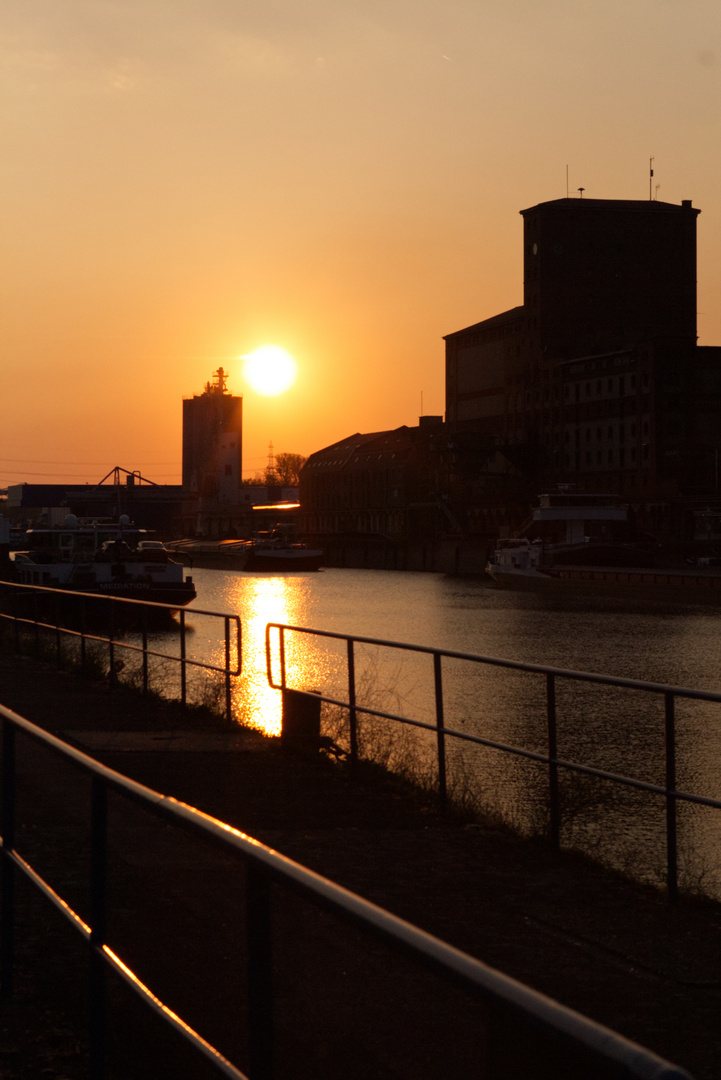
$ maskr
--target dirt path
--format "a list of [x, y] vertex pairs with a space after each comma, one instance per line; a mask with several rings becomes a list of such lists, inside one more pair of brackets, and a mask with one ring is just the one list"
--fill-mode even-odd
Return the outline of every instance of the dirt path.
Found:
[[[72, 741], [118, 771], [206, 811], [467, 952], [678, 1063], [700, 1080], [721, 1076], [721, 914], [717, 905], [685, 900], [675, 908], [657, 893], [635, 886], [571, 854], [553, 855], [542, 843], [523, 841], [490, 825], [443, 818], [391, 781], [353, 782], [345, 768], [326, 760], [288, 757], [275, 741], [252, 735], [242, 738], [194, 715], [95, 684], [0, 650], [0, 703]], [[221, 928], [234, 920], [232, 871], [221, 861], [193, 863], [186, 845], [163, 844], [144, 824], [135, 824], [135, 844], [115, 862], [113, 902], [119, 910], [118, 929], [130, 956], [152, 947], [172, 922], [185, 945], [157, 963], [158, 979], [179, 1006], [188, 1004], [228, 1048], [241, 1036], [225, 1018], [241, 1009], [233, 989], [241, 960], [222, 938]], [[73, 1026], [85, 992], [79, 980], [71, 985], [63, 963], [78, 953], [35, 899], [27, 899], [19, 957], [18, 996], [4, 1013], [0, 1037], [0, 1075], [7, 1080], [42, 1075], [72, 1078], [83, 1075], [84, 1055]], [[56, 800], [68, 796], [68, 781], [47, 764], [27, 792], [25, 840], [38, 853], [48, 832], [54, 840], [46, 862], [83, 904], [82, 871], [74, 869], [85, 795], [78, 789], [66, 820], [56, 816]], [[315, 1075], [352, 1075], [353, 1049], [322, 1022], [326, 1035], [315, 1048], [334, 1062]], [[198, 933], [196, 920], [222, 960], [209, 971], [190, 942]], [[333, 935], [306, 927], [320, 957]], [[332, 1010], [339, 1024], [344, 1014], [342, 980]], [[192, 1005], [189, 986], [198, 984], [204, 1004]], [[131, 1029], [141, 1041], [145, 1022], [134, 1017]], [[398, 1072], [365, 1070], [365, 1075], [396, 1076]], [[42, 1000], [42, 986], [52, 987], [48, 1002]], [[120, 829], [131, 827], [124, 811]], [[48, 958], [47, 942], [59, 950]]]

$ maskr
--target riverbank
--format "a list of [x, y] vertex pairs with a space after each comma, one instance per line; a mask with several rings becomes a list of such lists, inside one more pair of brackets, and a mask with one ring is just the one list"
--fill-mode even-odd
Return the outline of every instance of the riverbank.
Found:
[[[522, 841], [489, 823], [440, 817], [423, 799], [413, 799], [398, 783], [375, 772], [371, 783], [354, 783], [343, 766], [323, 758], [291, 757], [280, 751], [279, 740], [230, 730], [219, 721], [80, 678], [0, 650], [0, 702], [63, 737], [124, 774], [204, 810], [456, 946], [687, 1068], [700, 1080], [721, 1076], [721, 1040], [717, 1034], [721, 989], [721, 914], [717, 905], [687, 899], [675, 908], [660, 894], [638, 887], [571, 854], [553, 855], [542, 843]], [[219, 972], [203, 960], [225, 921], [232, 919], [222, 868], [194, 849], [192, 866], [186, 854], [164, 849], [141, 827], [136, 846], [119, 861], [113, 896], [129, 925], [159, 906], [167, 929], [182, 927], [181, 943], [169, 957], [149, 930], [139, 938], [150, 951], [149, 970], [162, 986], [182, 986], [198, 1024], [232, 1041], [233, 1003], [218, 1001]], [[51, 1075], [72, 1080], [85, 1074], [82, 1045], [64, 1011], [76, 1005], [64, 962], [74, 951], [34, 896], [22, 914], [26, 936], [19, 944], [18, 997], [4, 1016], [0, 1042], [0, 1069], [5, 1080]], [[54, 798], [68, 788], [47, 771], [24, 802], [30, 825], [42, 822], [53, 843], [43, 858], [66, 879], [76, 872], [62, 862], [68, 830], [53, 821]], [[364, 1043], [364, 1033], [354, 1029], [350, 1047], [328, 1036], [328, 1075], [353, 1074], [353, 1042]], [[136, 1018], [129, 1030], [151, 1075], [161, 1075], [154, 1045], [142, 1046], [146, 1026]], [[203, 1074], [183, 1070], [165, 1048], [162, 1061], [175, 1077]], [[27, 832], [41, 851], [43, 831]], [[361, 986], [361, 997], [383, 990]]]

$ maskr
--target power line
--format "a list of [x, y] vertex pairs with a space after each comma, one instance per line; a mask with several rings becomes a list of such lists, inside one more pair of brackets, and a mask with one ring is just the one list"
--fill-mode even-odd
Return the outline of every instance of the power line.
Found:
[[[0, 462], [11, 462], [17, 464], [49, 464], [54, 466], [59, 465], [79, 466], [88, 467], [101, 467], [106, 468], [109, 459], [99, 462], [81, 462], [73, 461], [69, 462], [44, 459], [17, 459], [0, 457]], [[146, 462], [146, 465], [155, 466], [176, 466], [177, 462], [162, 461], [158, 462]]]
[[[49, 477], [85, 480], [86, 483], [97, 483], [97, 481], [91, 481], [87, 480], [87, 473], [79, 474], [60, 473], [38, 472], [19, 472], [2, 470], [2, 475], [9, 477]], [[156, 475], [162, 477], [177, 476], [181, 475], [179, 470], [173, 473], [161, 473]]]

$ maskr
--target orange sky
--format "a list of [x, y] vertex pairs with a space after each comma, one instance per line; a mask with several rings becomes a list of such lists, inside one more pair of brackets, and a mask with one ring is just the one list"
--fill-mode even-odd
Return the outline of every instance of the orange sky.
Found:
[[[5, 0], [2, 13], [2, 381], [0, 385], [0, 483], [98, 479], [117, 464], [164, 483], [180, 479], [181, 398], [199, 391], [221, 363], [230, 373], [228, 388], [245, 396], [244, 466], [249, 475], [264, 467], [271, 439], [276, 451], [310, 452], [351, 433], [415, 423], [420, 413], [444, 412], [443, 335], [522, 302], [521, 209], [565, 194], [583, 185], [587, 198], [647, 198], [649, 157], [653, 154], [659, 200], [692, 199], [699, 215], [699, 332], [701, 344], [721, 344], [721, 7], [712, 0], [241, 0]], [[282, 398], [262, 398], [243, 384], [239, 357], [266, 341], [286, 347], [299, 361], [299, 381]]]

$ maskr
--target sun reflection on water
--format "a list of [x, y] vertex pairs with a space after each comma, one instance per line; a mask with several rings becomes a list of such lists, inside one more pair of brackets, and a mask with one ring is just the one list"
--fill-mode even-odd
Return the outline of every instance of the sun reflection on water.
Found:
[[[265, 647], [265, 630], [268, 622], [301, 623], [304, 606], [302, 589], [298, 588], [298, 580], [291, 577], [274, 576], [236, 579], [229, 583], [230, 587], [223, 599], [229, 610], [237, 611], [242, 617], [242, 646], [243, 668], [234, 700], [234, 714], [240, 722], [258, 728], [268, 735], [279, 735], [281, 731], [282, 708], [280, 692], [268, 686]], [[286, 675], [288, 684], [295, 687], [305, 687], [311, 669], [301, 649], [289, 643], [286, 653]]]

